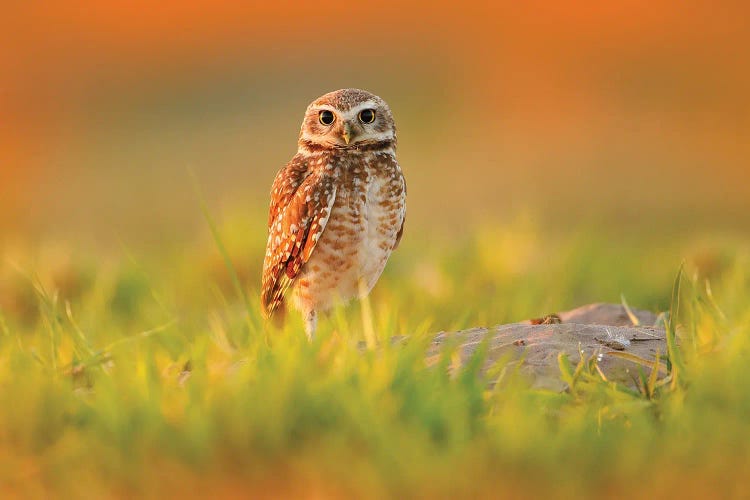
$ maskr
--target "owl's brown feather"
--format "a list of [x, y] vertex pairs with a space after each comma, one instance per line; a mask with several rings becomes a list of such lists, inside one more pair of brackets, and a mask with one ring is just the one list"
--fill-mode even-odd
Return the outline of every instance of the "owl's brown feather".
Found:
[[318, 171], [309, 174], [304, 162], [296, 158], [277, 174], [273, 187], [269, 221], [269, 236], [263, 268], [261, 302], [265, 316], [270, 317], [283, 301], [286, 292], [299, 273], [301, 268], [309, 259], [327, 223], [336, 194], [336, 189], [332, 182]]
[[304, 180], [309, 174], [309, 168], [305, 158], [298, 154], [293, 157], [286, 166], [279, 171], [274, 180], [271, 191], [271, 198], [268, 225], [270, 228], [281, 210], [287, 206], [292, 197]]

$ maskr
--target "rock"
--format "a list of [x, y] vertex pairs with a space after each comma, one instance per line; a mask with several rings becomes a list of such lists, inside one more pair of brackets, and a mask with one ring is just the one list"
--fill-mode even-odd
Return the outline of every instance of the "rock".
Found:
[[[508, 367], [518, 367], [521, 374], [527, 378], [533, 387], [562, 391], [568, 386], [561, 379], [558, 358], [559, 353], [565, 353], [574, 368], [579, 361], [582, 353], [587, 360], [593, 357], [598, 360], [598, 366], [605, 378], [636, 388], [639, 365], [647, 376], [658, 352], [662, 357], [667, 353], [665, 328], [655, 326], [658, 317], [651, 312], [640, 310], [631, 310], [640, 325], [635, 327], [623, 305], [605, 304], [592, 304], [539, 319], [487, 328], [476, 328], [454, 332], [442, 332], [436, 335], [428, 352], [428, 364], [435, 364], [446, 346], [458, 346], [456, 351], [458, 355], [451, 363], [452, 370], [468, 361], [486, 338], [489, 350], [482, 370], [487, 370], [500, 360], [506, 361]], [[666, 376], [665, 364], [662, 360], [659, 376]]]

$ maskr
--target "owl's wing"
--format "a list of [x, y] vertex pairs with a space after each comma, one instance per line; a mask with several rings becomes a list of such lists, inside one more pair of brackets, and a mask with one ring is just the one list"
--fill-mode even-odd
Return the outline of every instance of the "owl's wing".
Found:
[[336, 188], [331, 179], [316, 172], [305, 176], [298, 175], [294, 170], [284, 169], [274, 182], [269, 220], [269, 235], [263, 269], [261, 299], [262, 308], [266, 317], [270, 317], [283, 301], [284, 295], [299, 273], [301, 268], [308, 260], [326, 226], [336, 195]]
[[[403, 236], [404, 226], [406, 218], [405, 213], [401, 221], [401, 224], [397, 233], [394, 245], [392, 250], [397, 249]], [[405, 180], [401, 171], [399, 167], [399, 175], [402, 185], [403, 193], [404, 198], [407, 193], [407, 189]]]
[[272, 186], [268, 225], [270, 230], [274, 221], [282, 210], [286, 207], [309, 173], [307, 164], [301, 156], [296, 155], [286, 166], [277, 173]]
[[403, 234], [405, 220], [405, 216], [402, 220], [401, 225], [397, 233], [394, 245], [393, 246], [393, 250], [396, 250], [398, 247], [402, 238]]

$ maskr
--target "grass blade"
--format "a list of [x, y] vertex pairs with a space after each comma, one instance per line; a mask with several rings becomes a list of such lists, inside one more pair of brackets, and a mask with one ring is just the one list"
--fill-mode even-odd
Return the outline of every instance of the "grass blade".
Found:
[[249, 300], [240, 281], [239, 276], [233, 263], [227, 251], [214, 220], [211, 216], [199, 185], [197, 177], [191, 169], [188, 169], [193, 185], [194, 191], [197, 197], [204, 218], [209, 227], [214, 241], [222, 257], [238, 297], [242, 299], [246, 314], [246, 319], [248, 330], [252, 332], [251, 308]]
[[672, 378], [672, 388], [676, 387], [680, 381], [684, 368], [684, 363], [681, 354], [677, 345], [676, 332], [680, 303], [680, 296], [683, 273], [684, 273], [684, 261], [678, 271], [673, 285], [669, 317], [666, 326], [666, 337], [668, 357], [670, 361]]
[[658, 376], [660, 367], [660, 354], [657, 348], [656, 355], [650, 375], [648, 381], [647, 386], [647, 393], [649, 398], [653, 398], [654, 394], [655, 387], [658, 380]]
[[[620, 351], [610, 351], [605, 353], [606, 355], [623, 359], [627, 360], [642, 366], [650, 368], [654, 366], [653, 362], [649, 360], [633, 354], [631, 353]], [[667, 370], [659, 366], [659, 372], [666, 376]]]
[[572, 394], [575, 396], [577, 395], [575, 387], [575, 372], [566, 354], [562, 352], [558, 354], [558, 365], [561, 373], [561, 377], [564, 382], [567, 383]]
[[640, 321], [630, 308], [625, 298], [624, 294], [621, 294], [621, 302], [633, 326], [640, 326]]

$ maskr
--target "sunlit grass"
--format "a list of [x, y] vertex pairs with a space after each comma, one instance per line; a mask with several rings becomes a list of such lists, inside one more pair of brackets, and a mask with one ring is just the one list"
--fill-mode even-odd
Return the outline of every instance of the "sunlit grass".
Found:
[[[742, 496], [748, 493], [745, 476], [750, 462], [750, 368], [746, 360], [750, 350], [750, 256], [742, 241], [722, 243], [708, 267], [703, 247], [698, 258], [690, 241], [644, 234], [642, 240], [583, 229], [572, 234], [558, 234], [526, 222], [476, 229], [473, 237], [431, 245], [408, 233], [367, 304], [349, 304], [320, 319], [319, 335], [311, 345], [305, 340], [301, 320], [292, 313], [281, 331], [260, 321], [258, 290], [263, 241], [246, 229], [256, 222], [229, 217], [187, 248], [148, 255], [83, 255], [77, 248], [57, 248], [54, 255], [6, 251], [0, 286], [0, 493], [99, 497], [140, 494], [197, 496], [241, 494], [342, 497], [500, 495], [600, 496], [617, 494]], [[561, 377], [570, 387], [564, 394], [532, 389], [512, 369], [501, 364], [481, 377], [479, 358], [455, 371], [449, 349], [435, 367], [425, 368], [425, 350], [436, 331], [515, 321], [595, 301], [620, 302], [623, 295], [631, 307], [671, 311], [668, 366], [644, 367], [642, 390], [631, 390], [603, 380], [592, 363], [573, 366], [561, 357]], [[229, 271], [215, 242], [219, 238], [235, 268]], [[687, 259], [679, 288], [673, 282], [683, 259]], [[664, 384], [652, 376], [653, 370], [670, 371]], [[410, 335], [410, 341], [391, 342], [396, 335]], [[247, 305], [235, 285], [235, 278], [247, 295]]]

